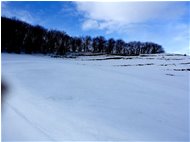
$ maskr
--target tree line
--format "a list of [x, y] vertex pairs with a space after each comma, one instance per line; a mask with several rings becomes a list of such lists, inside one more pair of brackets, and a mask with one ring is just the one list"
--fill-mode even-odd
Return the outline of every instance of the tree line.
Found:
[[164, 49], [161, 45], [151, 42], [142, 42], [138, 41], [126, 42], [121, 39], [113, 39], [115, 38], [106, 39], [102, 36], [93, 37], [89, 36], [81, 37], [73, 37], [69, 36], [66, 32], [62, 31], [54, 30], [48, 30], [43, 27], [38, 25], [34, 26], [25, 22], [19, 20], [14, 18], [1, 17], [1, 43], [2, 41], [1, 50], [2, 52], [15, 53], [25, 53], [29, 54], [36, 53], [48, 54], [59, 55], [63, 55], [69, 52], [79, 53], [81, 52], [100, 53], [104, 54], [123, 55], [130, 55], [149, 54], [164, 53]]

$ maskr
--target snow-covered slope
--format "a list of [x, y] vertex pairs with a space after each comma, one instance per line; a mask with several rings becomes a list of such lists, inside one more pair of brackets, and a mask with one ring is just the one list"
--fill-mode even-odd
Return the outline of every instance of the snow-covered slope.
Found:
[[168, 55], [155, 55], [132, 57], [108, 56], [98, 56], [80, 57], [73, 59], [51, 58], [47, 56], [6, 54], [2, 54], [2, 76], [8, 84], [8, 92], [3, 100], [2, 123], [2, 137], [3, 141], [24, 141], [29, 140], [36, 141], [40, 141], [44, 140], [49, 141], [60, 140], [58, 141], [71, 140], [100, 140], [104, 141], [107, 140], [152, 141], [189, 141], [189, 116], [189, 78], [190, 56]]

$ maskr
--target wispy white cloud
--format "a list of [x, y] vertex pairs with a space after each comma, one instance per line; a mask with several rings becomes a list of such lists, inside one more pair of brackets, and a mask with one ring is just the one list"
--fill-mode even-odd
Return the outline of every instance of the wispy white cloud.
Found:
[[82, 29], [86, 31], [93, 29], [100, 30], [104, 30], [106, 34], [111, 34], [117, 33], [121, 35], [125, 40], [133, 40], [154, 41], [159, 43], [166, 47], [169, 52], [177, 51], [180, 48], [186, 49], [190, 46], [188, 45], [189, 35], [189, 22], [183, 18], [189, 18], [188, 11], [189, 13], [189, 2], [76, 2], [76, 8], [79, 13], [84, 17], [82, 25]]
[[169, 21], [178, 19], [188, 10], [183, 8], [183, 5], [179, 4], [175, 2], [119, 2], [121, 3], [113, 2], [76, 2], [77, 8], [77, 10], [83, 14], [86, 19], [84, 22], [83, 29], [85, 29], [85, 27], [86, 21], [97, 21], [92, 23], [97, 24], [96, 22], [98, 22], [98, 27], [91, 24], [90, 28], [88, 24], [86, 29], [94, 28], [95, 27], [101, 29], [105, 29], [113, 31], [117, 28], [123, 30], [123, 27], [130, 25], [128, 24], [140, 23], [144, 23], [149, 21], [158, 20], [161, 22]]
[[76, 10], [74, 6], [74, 3], [73, 2], [69, 2], [67, 3], [63, 2], [59, 4], [61, 4], [61, 9], [59, 10], [59, 14], [63, 14], [69, 16], [73, 16], [74, 17], [79, 16], [79, 14]]
[[41, 20], [38, 18], [37, 18], [30, 13], [31, 12], [23, 9], [14, 9], [13, 7], [9, 7], [9, 3], [11, 2], [1, 2], [1, 10], [2, 14], [0, 15], [5, 16], [11, 18], [16, 17], [14, 18], [19, 18], [20, 20], [25, 21], [31, 24], [39, 24]]
[[3, 1], [5, 2], [1, 2], [1, 7], [2, 9], [7, 7], [7, 4], [10, 2], [7, 1]]
[[82, 26], [82, 29], [85, 30], [91, 29], [92, 27], [96, 29], [99, 28], [99, 25], [97, 21], [92, 19], [87, 19], [89, 20], [85, 20]]

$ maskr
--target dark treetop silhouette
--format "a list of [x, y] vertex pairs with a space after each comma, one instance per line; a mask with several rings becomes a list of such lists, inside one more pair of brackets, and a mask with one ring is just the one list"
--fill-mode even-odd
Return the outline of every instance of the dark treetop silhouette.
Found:
[[1, 48], [2, 52], [15, 53], [26, 53], [30, 54], [33, 53], [37, 53], [57, 55], [65, 55], [66, 53], [73, 52], [79, 53], [84, 52], [99, 53], [103, 54], [126, 55], [130, 56], [134, 55], [145, 54], [149, 54], [164, 53], [162, 46], [152, 42], [145, 42], [135, 41], [127, 43], [121, 39], [116, 40], [112, 38], [107, 40], [102, 36], [95, 37], [93, 38], [89, 36], [83, 37], [72, 37], [65, 33], [60, 31], [54, 30], [48, 30], [38, 25], [34, 26], [27, 23], [14, 18], [10, 19], [11, 18], [1, 17], [2, 44]]

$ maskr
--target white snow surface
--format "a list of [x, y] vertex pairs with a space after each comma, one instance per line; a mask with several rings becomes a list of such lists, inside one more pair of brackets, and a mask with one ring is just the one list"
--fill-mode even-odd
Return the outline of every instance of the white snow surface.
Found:
[[[173, 69], [186, 69], [190, 68], [190, 56], [185, 56], [164, 54], [156, 55], [127, 57], [115, 56], [83, 56], [75, 59], [65, 58], [52, 58], [48, 56], [36, 55], [22, 55], [2, 53], [2, 77], [8, 85], [8, 92], [3, 99], [2, 122], [2, 141], [9, 141], [83, 141], [178, 141], [189, 141], [189, 71], [179, 71]], [[121, 57], [121, 59], [109, 59], [107, 58]]]

